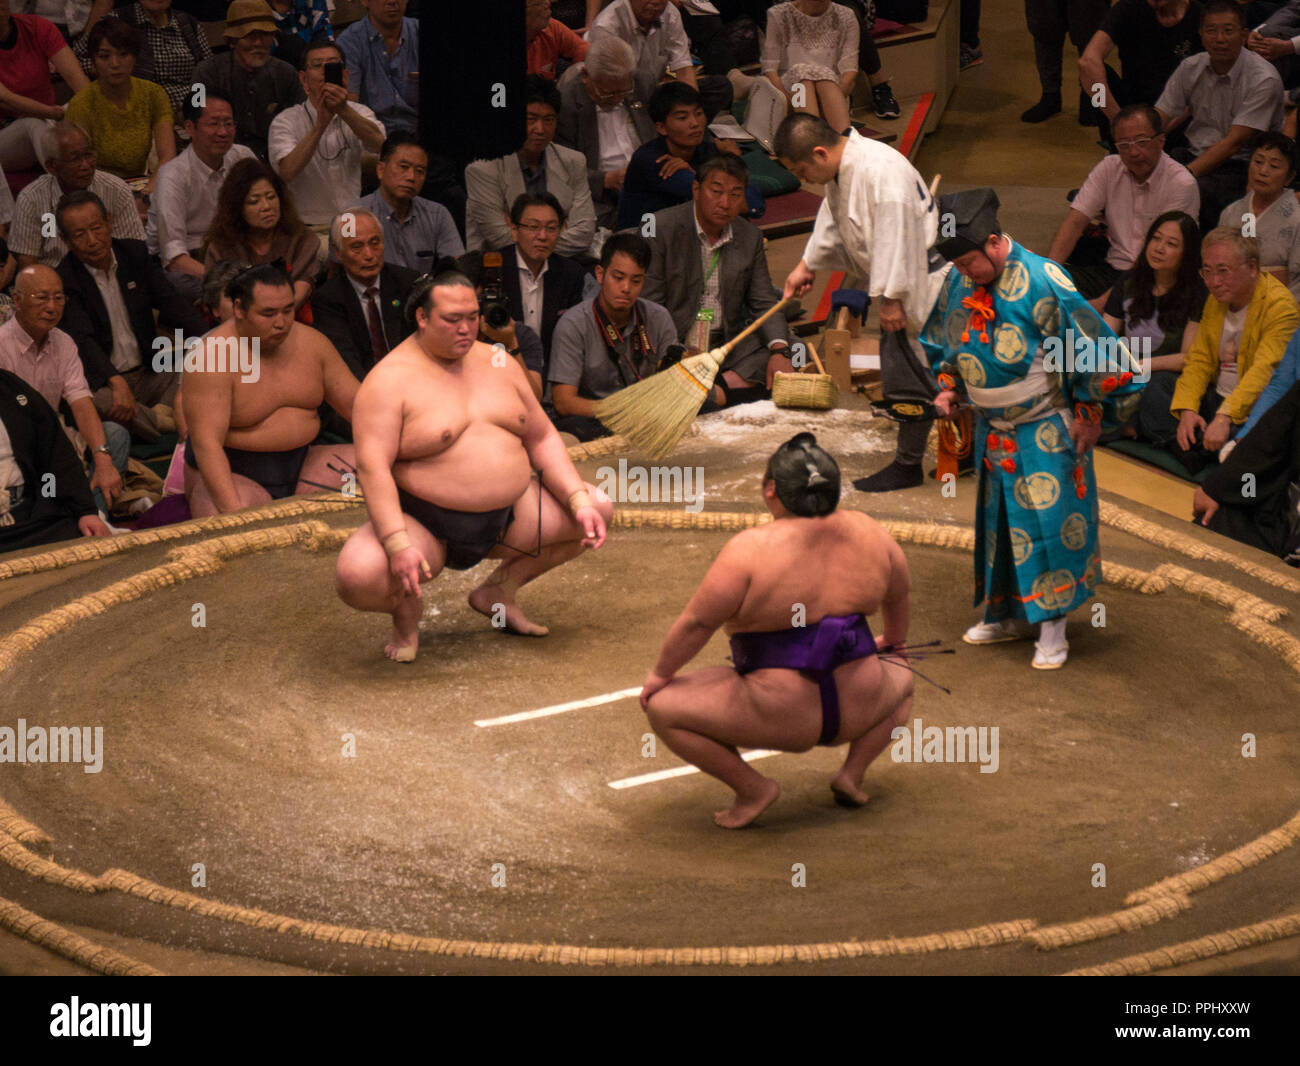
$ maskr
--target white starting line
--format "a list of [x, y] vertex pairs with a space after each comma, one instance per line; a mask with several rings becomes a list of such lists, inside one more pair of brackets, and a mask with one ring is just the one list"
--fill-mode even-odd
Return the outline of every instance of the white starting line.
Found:
[[[616, 789], [623, 789], [651, 783], [662, 780], [693, 774], [700, 772], [698, 768], [693, 766], [683, 766], [675, 768], [631, 777], [609, 782], [609, 787]], [[750, 762], [758, 759], [783, 754], [776, 750], [757, 749], [742, 754], [743, 761]]]
[[[593, 697], [540, 708], [535, 710], [475, 721], [477, 727], [492, 727], [516, 723], [606, 704], [637, 696], [642, 692], [641, 686], [617, 691]], [[608, 782], [610, 788], [623, 789], [701, 772], [695, 766], [686, 765], [670, 769], [644, 774]], [[780, 754], [780, 750], [756, 749], [742, 754], [742, 758], [747, 762]]]
[[541, 708], [536, 710], [523, 712], [484, 720], [476, 720], [474, 724], [479, 727], [490, 727], [515, 723], [605, 704], [639, 695], [642, 689], [638, 686], [589, 698]]

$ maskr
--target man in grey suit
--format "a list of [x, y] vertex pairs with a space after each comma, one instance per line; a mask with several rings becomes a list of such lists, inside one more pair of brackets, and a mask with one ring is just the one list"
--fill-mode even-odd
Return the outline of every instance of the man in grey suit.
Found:
[[[747, 166], [738, 157], [721, 153], [701, 165], [693, 185], [693, 201], [656, 212], [651, 262], [642, 297], [666, 307], [672, 317], [679, 337], [691, 352], [721, 345], [782, 298], [770, 279], [760, 230], [740, 215], [747, 210], [745, 191], [749, 178]], [[720, 372], [712, 401], [721, 406], [762, 399], [769, 393], [775, 371], [791, 372], [789, 329], [783, 315], [776, 314], [729, 355]]]
[[512, 203], [523, 193], [553, 195], [564, 210], [567, 224], [554, 249], [559, 254], [574, 258], [587, 258], [596, 228], [595, 212], [587, 179], [587, 162], [579, 152], [553, 144], [561, 105], [559, 91], [546, 79], [531, 75], [525, 80], [526, 138], [519, 151], [498, 159], [474, 161], [465, 168], [465, 180], [467, 192], [466, 243], [469, 250], [494, 250], [513, 243], [509, 215]]
[[1264, 58], [1275, 63], [1286, 87], [1293, 88], [1300, 82], [1300, 60], [1296, 59], [1300, 52], [1300, 0], [1289, 0], [1249, 33], [1247, 47]]
[[636, 56], [630, 45], [619, 37], [604, 37], [592, 44], [585, 59], [566, 72], [560, 83], [561, 105], [555, 141], [584, 154], [587, 162], [587, 174], [598, 225], [614, 229], [620, 193], [629, 160], [637, 148], [657, 135], [644, 104], [657, 86], [636, 70]]

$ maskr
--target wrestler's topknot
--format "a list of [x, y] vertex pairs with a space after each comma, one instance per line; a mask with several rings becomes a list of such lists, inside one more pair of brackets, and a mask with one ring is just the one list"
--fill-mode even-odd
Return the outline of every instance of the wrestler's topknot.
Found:
[[446, 286], [463, 286], [474, 290], [475, 284], [461, 272], [456, 259], [451, 257], [442, 257], [436, 261], [431, 271], [417, 278], [406, 300], [403, 310], [403, 317], [409, 328], [414, 329], [416, 325], [415, 312], [421, 308], [427, 313], [431, 310], [432, 302], [431, 294], [434, 289]]
[[817, 445], [815, 436], [808, 431], [798, 434], [780, 446], [768, 462], [765, 478], [774, 482], [777, 497], [790, 513], [803, 517], [819, 517], [834, 512], [840, 498], [841, 482], [838, 464], [826, 451]]

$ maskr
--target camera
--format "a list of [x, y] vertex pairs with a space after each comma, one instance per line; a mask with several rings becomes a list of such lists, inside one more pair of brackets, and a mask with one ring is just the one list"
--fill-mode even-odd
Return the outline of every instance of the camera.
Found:
[[483, 254], [482, 291], [480, 302], [480, 314], [487, 325], [494, 330], [503, 329], [511, 323], [511, 317], [502, 282], [503, 257], [500, 253], [491, 252]]

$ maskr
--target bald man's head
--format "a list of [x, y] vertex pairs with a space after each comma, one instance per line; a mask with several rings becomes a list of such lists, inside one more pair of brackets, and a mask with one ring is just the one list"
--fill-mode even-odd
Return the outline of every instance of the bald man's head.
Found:
[[26, 333], [39, 344], [43, 343], [49, 332], [59, 324], [64, 310], [64, 292], [61, 279], [53, 269], [45, 265], [37, 264], [22, 269], [16, 277], [14, 289], [14, 306], [15, 318]]

